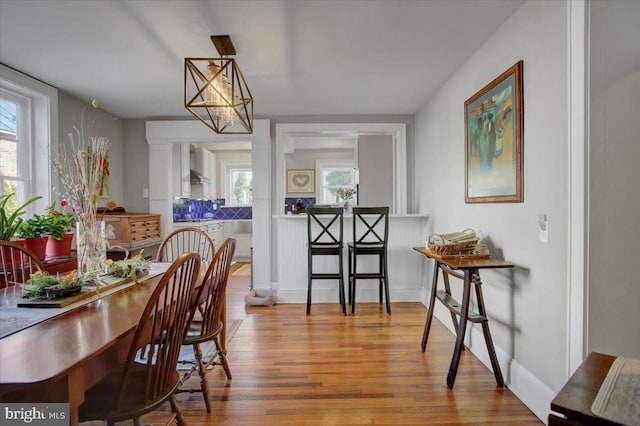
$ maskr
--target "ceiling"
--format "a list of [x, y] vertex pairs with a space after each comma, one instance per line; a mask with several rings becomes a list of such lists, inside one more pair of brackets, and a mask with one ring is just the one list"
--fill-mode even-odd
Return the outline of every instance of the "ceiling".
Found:
[[210, 40], [210, 35], [229, 34], [236, 46], [238, 64], [254, 97], [256, 117], [290, 115], [414, 114], [428, 99], [522, 4], [523, 0], [208, 0], [0, 0], [0, 62], [59, 88], [87, 102], [97, 97], [102, 108], [121, 118], [175, 118], [190, 115], [183, 106], [184, 57], [217, 57], [217, 53]]

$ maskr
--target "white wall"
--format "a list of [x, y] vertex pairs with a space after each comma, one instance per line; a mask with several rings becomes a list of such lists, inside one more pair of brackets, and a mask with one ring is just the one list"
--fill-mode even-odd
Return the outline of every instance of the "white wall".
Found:
[[391, 135], [361, 135], [358, 139], [358, 166], [359, 170], [358, 203], [362, 206], [392, 206], [394, 197], [393, 188], [394, 177], [395, 171], [393, 167], [393, 158], [394, 152]]
[[638, 164], [640, 157], [640, 136], [638, 122], [640, 105], [640, 2], [621, 0], [591, 2], [590, 84], [590, 141], [589, 244], [588, 337], [587, 350], [640, 358], [640, 337], [637, 314], [640, 308], [640, 278], [635, 268], [638, 261], [638, 243], [640, 239], [640, 186], [640, 168]]
[[[84, 118], [84, 131], [86, 142], [92, 136], [105, 136], [109, 141], [109, 155], [110, 187], [111, 191], [110, 199], [115, 201], [118, 205], [125, 205], [125, 199], [123, 190], [124, 170], [123, 126], [122, 122], [106, 111], [89, 106], [85, 111]], [[63, 91], [59, 91], [59, 141], [66, 144], [69, 140], [68, 133], [75, 133], [73, 126], [80, 128], [82, 109], [91, 100], [85, 101], [75, 98]], [[101, 200], [100, 205], [105, 206], [108, 200]]]
[[229, 197], [227, 192], [225, 192], [225, 183], [229, 180], [226, 175], [225, 164], [233, 165], [234, 164], [244, 164], [246, 163], [251, 165], [252, 161], [252, 155], [251, 151], [215, 151], [216, 157], [216, 170], [217, 176], [216, 180], [217, 190], [217, 198], [225, 198], [229, 203]]
[[[484, 295], [495, 345], [502, 357], [503, 373], [512, 390], [540, 417], [546, 417], [550, 400], [566, 381], [567, 233], [568, 199], [567, 182], [568, 143], [567, 138], [567, 6], [566, 2], [534, 0], [524, 4], [442, 87], [417, 114], [415, 122], [415, 197], [420, 212], [431, 212], [430, 231], [449, 232], [471, 227], [481, 231], [494, 252], [517, 265], [513, 272], [483, 272]], [[464, 101], [522, 58], [524, 62], [524, 203], [464, 204], [464, 164]], [[539, 242], [535, 218], [539, 212], [549, 216], [549, 244]], [[484, 342], [481, 337], [471, 342], [474, 352], [483, 348]], [[451, 324], [446, 315], [445, 324]]]
[[[125, 148], [123, 157], [124, 165], [124, 183], [126, 187], [124, 191], [124, 198], [123, 205], [127, 211], [145, 213], [149, 212], [149, 202], [148, 195], [144, 198], [144, 188], [148, 191], [149, 163], [148, 145], [145, 138], [145, 122], [142, 120], [123, 120], [123, 143]], [[178, 192], [180, 188], [178, 184]]]

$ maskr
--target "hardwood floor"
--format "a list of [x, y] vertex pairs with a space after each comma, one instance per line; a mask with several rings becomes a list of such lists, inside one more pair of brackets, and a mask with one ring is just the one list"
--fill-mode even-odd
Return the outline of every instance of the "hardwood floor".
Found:
[[[426, 309], [421, 303], [392, 303], [392, 317], [385, 313], [384, 305], [359, 303], [356, 316], [341, 316], [339, 304], [313, 304], [310, 316], [306, 317], [304, 304], [284, 304], [271, 307], [245, 307], [243, 298], [249, 287], [249, 276], [231, 276], [228, 289], [228, 318], [243, 321], [228, 347], [228, 357], [233, 379], [227, 380], [222, 369], [217, 367], [208, 374], [213, 413], [207, 414], [200, 394], [179, 394], [177, 399], [189, 425], [348, 425], [507, 424], [511, 425], [542, 424], [508, 389], [498, 387], [491, 372], [468, 351], [463, 352], [454, 390], [449, 390], [446, 385], [446, 377], [455, 341], [454, 337], [437, 319], [433, 324], [427, 351], [422, 354], [420, 347]], [[167, 406], [144, 417], [143, 422], [159, 424], [167, 420]], [[198, 386], [197, 376], [190, 379], [191, 385]]]

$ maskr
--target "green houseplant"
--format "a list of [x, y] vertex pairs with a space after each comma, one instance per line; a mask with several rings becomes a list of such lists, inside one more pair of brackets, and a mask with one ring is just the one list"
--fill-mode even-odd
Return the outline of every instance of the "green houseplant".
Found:
[[23, 204], [19, 206], [11, 213], [9, 211], [9, 205], [11, 198], [15, 194], [11, 193], [9, 194], [0, 195], [0, 240], [9, 240], [15, 236], [23, 220], [21, 216], [25, 214], [25, 208], [32, 203], [33, 203], [43, 197], [37, 196], [32, 198]]
[[25, 239], [24, 245], [34, 253], [40, 260], [44, 260], [46, 256], [46, 247], [48, 238], [47, 233], [48, 225], [48, 221], [47, 217], [35, 214], [30, 218], [21, 222], [17, 230], [16, 235], [17, 237]]
[[16, 232], [16, 236], [19, 238], [23, 238], [27, 239], [44, 237], [48, 231], [48, 220], [46, 217], [36, 214], [31, 218], [21, 221], [21, 222]]

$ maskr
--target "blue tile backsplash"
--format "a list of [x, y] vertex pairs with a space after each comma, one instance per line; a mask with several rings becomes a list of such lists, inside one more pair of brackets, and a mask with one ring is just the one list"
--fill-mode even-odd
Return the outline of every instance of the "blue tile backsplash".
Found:
[[240, 207], [225, 207], [225, 199], [209, 200], [198, 200], [181, 198], [173, 199], [173, 222], [179, 222], [193, 220], [233, 220], [252, 219], [252, 209], [250, 206]]

